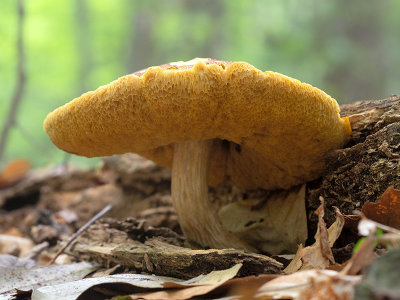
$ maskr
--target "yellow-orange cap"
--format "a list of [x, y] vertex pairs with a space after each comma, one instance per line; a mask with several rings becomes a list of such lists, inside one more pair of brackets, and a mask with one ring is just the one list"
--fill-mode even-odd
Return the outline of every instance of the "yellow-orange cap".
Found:
[[172, 167], [173, 143], [189, 140], [218, 139], [222, 140], [214, 150], [210, 160], [209, 183], [213, 185], [232, 184], [245, 188], [263, 187], [268, 189], [287, 188], [317, 178], [322, 173], [324, 156], [331, 150], [341, 148], [350, 137], [351, 129], [348, 120], [339, 116], [339, 106], [334, 99], [322, 91], [310, 85], [274, 72], [263, 72], [244, 62], [227, 62], [208, 59], [195, 59], [187, 62], [178, 62], [150, 68], [123, 77], [94, 91], [86, 93], [49, 114], [44, 123], [45, 130], [57, 147], [68, 152], [89, 157], [135, 152], [148, 158], [163, 166]]

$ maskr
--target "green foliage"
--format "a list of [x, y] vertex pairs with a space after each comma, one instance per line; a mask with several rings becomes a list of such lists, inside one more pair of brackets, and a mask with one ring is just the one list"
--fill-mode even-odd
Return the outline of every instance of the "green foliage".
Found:
[[[368, 237], [363, 237], [359, 239], [355, 245], [353, 249], [353, 253], [357, 252], [359, 249], [361, 245], [367, 238]], [[382, 236], [383, 234], [383, 230], [378, 228], [375, 234], [375, 236]], [[378, 246], [378, 242], [377, 241], [374, 243], [374, 247]]]
[[[296, 1], [262, 0], [145, 0], [60, 0], [56, 1], [36, 0], [25, 0], [26, 13], [24, 35], [26, 59], [27, 83], [17, 120], [18, 124], [12, 131], [7, 146], [5, 160], [20, 157], [27, 157], [37, 166], [61, 161], [65, 155], [53, 146], [42, 129], [42, 123], [47, 113], [88, 90], [92, 90], [121, 76], [147, 66], [197, 57], [211, 57], [219, 59], [247, 61], [262, 70], [273, 70], [310, 83], [324, 90], [342, 103], [367, 98], [382, 98], [400, 91], [398, 80], [400, 73], [400, 37], [398, 33], [400, 26], [400, 4], [397, 0], [369, 1], [367, 5], [364, 0], [347, 1], [343, 0], [324, 2], [313, 0]], [[2, 0], [0, 14], [0, 39], [1, 43], [0, 68], [0, 121], [5, 119], [16, 82], [17, 51], [16, 47], [17, 17], [16, 0]], [[71, 163], [87, 164], [87, 159], [73, 157]]]

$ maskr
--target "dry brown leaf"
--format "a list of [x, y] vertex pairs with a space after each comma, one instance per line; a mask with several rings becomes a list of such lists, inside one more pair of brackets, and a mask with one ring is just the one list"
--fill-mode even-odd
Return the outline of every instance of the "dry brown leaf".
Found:
[[[228, 269], [217, 271], [213, 271], [205, 275], [201, 275], [191, 279], [184, 281], [174, 278], [151, 275], [131, 274], [119, 274], [101, 277], [87, 278], [82, 280], [72, 281], [63, 284], [39, 287], [33, 290], [32, 299], [76, 299], [89, 289], [106, 284], [112, 289], [113, 284], [127, 284], [134, 294], [128, 296], [132, 299], [186, 299], [198, 295], [203, 295], [220, 286], [237, 275], [243, 264], [237, 264]], [[150, 292], [155, 289], [168, 289], [158, 292]], [[143, 288], [148, 289], [149, 293], [143, 293]]]
[[286, 191], [280, 191], [272, 193], [268, 196], [268, 200], [263, 205], [259, 207], [259, 199], [246, 198], [223, 205], [218, 212], [219, 219], [225, 228], [236, 236], [263, 252], [274, 254], [278, 254], [286, 252], [292, 253], [296, 251], [297, 245], [306, 241], [307, 237], [307, 223], [305, 199], [306, 191], [305, 185], [301, 185]]
[[334, 244], [339, 237], [345, 224], [345, 219], [343, 215], [341, 214], [340, 210], [336, 207], [334, 207], [336, 216], [336, 220], [335, 221], [328, 229], [328, 235], [330, 248], [332, 248]]
[[187, 288], [179, 289], [173, 289], [160, 291], [156, 292], [142, 293], [134, 295], [130, 295], [131, 300], [132, 299], [157, 300], [162, 299], [190, 299], [193, 297], [207, 294], [214, 290], [219, 286], [216, 285], [207, 285], [203, 286], [196, 286]]
[[361, 215], [344, 215], [344, 217], [345, 223], [344, 228], [347, 228], [353, 230], [357, 230], [358, 224], [361, 219]]
[[326, 275], [322, 276], [318, 276], [317, 278], [311, 278], [309, 286], [301, 291], [296, 299], [301, 300], [323, 300], [327, 299], [354, 300], [354, 289], [355, 285], [359, 282], [361, 278], [357, 276], [343, 276], [339, 275], [333, 276]]
[[[341, 274], [354, 275], [361, 271], [364, 268], [370, 265], [371, 263], [377, 256], [374, 250], [378, 242], [379, 243], [388, 247], [398, 247], [400, 244], [400, 231], [391, 227], [382, 224], [368, 219], [363, 216], [361, 220], [358, 225], [359, 234], [368, 237], [362, 241], [357, 250], [352, 256], [350, 260], [346, 264], [345, 268], [341, 272]], [[381, 235], [376, 234], [378, 229], [382, 229], [389, 232]]]
[[[316, 213], [318, 216], [318, 225], [317, 236], [319, 231], [319, 237], [316, 237], [316, 242], [318, 243], [319, 241], [320, 252], [324, 258], [328, 260], [327, 264], [334, 264], [335, 262], [331, 248], [329, 235], [327, 229], [326, 224], [323, 218], [324, 216], [324, 202], [322, 197], [321, 200], [321, 204], [319, 208], [317, 209]], [[315, 263], [313, 262], [310, 267], [314, 267]], [[311, 257], [310, 257], [312, 261], [315, 258]], [[336, 240], [334, 236], [331, 238]], [[310, 253], [311, 255], [314, 253]]]
[[220, 285], [230, 279], [234, 278], [242, 267], [241, 262], [228, 269], [222, 270], [211, 271], [211, 272], [205, 275], [200, 275], [191, 279], [184, 281], [176, 282], [178, 281], [166, 281], [163, 285], [164, 288], [183, 288], [192, 286], [209, 285]]
[[266, 283], [259, 288], [255, 299], [296, 299], [309, 300], [340, 299], [352, 299], [354, 285], [361, 279], [356, 276], [348, 276], [342, 275], [335, 271], [329, 270], [306, 270], [274, 279]]
[[14, 160], [7, 164], [4, 168], [0, 173], [0, 189], [3, 188], [11, 186], [15, 184], [23, 178], [29, 170], [30, 168], [30, 162], [26, 160], [21, 159], [19, 160]]
[[[48, 267], [34, 266], [29, 260], [23, 259], [15, 259], [11, 263], [14, 265], [0, 266], [0, 294], [8, 292], [14, 289], [29, 290], [35, 287], [49, 285], [54, 285], [77, 280], [84, 277], [99, 267], [86, 262], [83, 262], [66, 265], [53, 265]], [[55, 296], [51, 299], [60, 299]], [[36, 299], [33, 296], [32, 299]]]
[[390, 186], [382, 195], [380, 200], [376, 203], [367, 202], [363, 205], [362, 210], [363, 214], [368, 218], [379, 223], [398, 229], [400, 229], [400, 190], [397, 190]]
[[375, 247], [375, 239], [371, 236], [363, 241], [358, 249], [347, 263], [345, 267], [341, 272], [341, 274], [348, 275], [354, 275], [358, 273], [362, 268], [370, 264], [375, 257], [375, 255], [373, 251]]
[[253, 299], [259, 287], [267, 282], [280, 276], [281, 275], [269, 274], [265, 274], [267, 275], [251, 276], [231, 279], [219, 285], [208, 285], [198, 286], [181, 289], [169, 289], [161, 291], [137, 294], [135, 295], [130, 295], [131, 299], [143, 299], [147, 300], [160, 299], [190, 299], [196, 296], [205, 296], [210, 293], [220, 295], [225, 295], [227, 294], [231, 296], [240, 297], [234, 299]]
[[304, 248], [300, 246], [294, 258], [284, 271], [285, 273], [290, 274], [299, 270], [318, 269], [323, 269], [336, 263], [335, 262], [331, 249], [334, 243], [340, 235], [345, 222], [343, 216], [337, 208], [335, 208], [336, 216], [336, 221], [327, 229], [323, 219], [324, 215], [324, 202], [321, 197], [321, 205], [315, 212], [318, 216], [318, 229], [315, 238], [315, 243], [308, 247]]
[[221, 286], [216, 292], [221, 291], [221, 295], [223, 292], [223, 288], [229, 292], [223, 293], [235, 298], [232, 299], [240, 299], [244, 300], [249, 299], [254, 299], [256, 294], [261, 286], [268, 282], [282, 276], [275, 274], [263, 274], [263, 275], [243, 277], [244, 278], [235, 278], [228, 281]]
[[201, 275], [189, 280], [180, 282], [176, 281], [166, 281], [162, 286], [167, 289], [165, 290], [154, 292], [143, 293], [131, 295], [131, 299], [144, 299], [148, 300], [153, 299], [189, 299], [195, 296], [205, 295], [214, 290], [236, 275], [242, 265], [238, 264], [231, 268], [226, 270], [218, 271], [213, 271], [210, 273], [205, 275]]
[[283, 272], [287, 274], [291, 274], [296, 272], [301, 268], [303, 264], [302, 260], [304, 248], [302, 244], [300, 244], [296, 253], [294, 257], [291, 261], [289, 265], [285, 268]]

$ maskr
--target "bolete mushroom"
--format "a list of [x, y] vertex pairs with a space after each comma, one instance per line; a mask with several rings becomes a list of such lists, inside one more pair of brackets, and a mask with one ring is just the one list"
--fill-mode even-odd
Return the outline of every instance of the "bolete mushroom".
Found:
[[55, 145], [64, 151], [89, 157], [103, 156], [134, 152], [172, 169], [172, 199], [181, 227], [187, 238], [203, 246], [218, 248], [230, 247], [255, 250], [252, 246], [242, 241], [223, 227], [212, 204], [208, 199], [208, 186], [233, 185], [242, 188], [286, 189], [320, 177], [324, 167], [324, 157], [329, 151], [342, 147], [350, 137], [351, 129], [348, 119], [340, 117], [338, 103], [322, 91], [310, 85], [274, 72], [263, 72], [244, 62], [228, 62], [209, 59], [196, 59], [186, 62], [177, 62], [149, 68], [121, 78], [96, 90], [84, 94], [49, 114], [44, 123], [45, 130]]

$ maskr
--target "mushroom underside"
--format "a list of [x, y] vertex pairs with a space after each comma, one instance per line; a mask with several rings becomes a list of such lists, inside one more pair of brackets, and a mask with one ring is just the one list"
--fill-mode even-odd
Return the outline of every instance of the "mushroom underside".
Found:
[[171, 188], [172, 200], [182, 229], [184, 233], [190, 240], [195, 242], [202, 246], [214, 248], [237, 248], [252, 251], [257, 251], [253, 247], [243, 242], [223, 227], [218, 218], [216, 209], [208, 199], [208, 185], [207, 181], [208, 167], [208, 161], [213, 144], [216, 140], [202, 140], [198, 141], [187, 141], [174, 144], [174, 153], [172, 169]]
[[[280, 192], [271, 196], [271, 201], [263, 208], [255, 212], [240, 205], [228, 206], [221, 210], [217, 203], [212, 203], [209, 198], [208, 178], [209, 172], [209, 161], [212, 150], [222, 142], [218, 139], [190, 141], [175, 143], [172, 168], [171, 189], [172, 199], [182, 230], [188, 239], [204, 247], [217, 248], [233, 248], [246, 250], [254, 252], [273, 252], [278, 253], [282, 250], [288, 250], [287, 245], [295, 249], [298, 243], [302, 243], [307, 238], [306, 233], [307, 229], [304, 200], [304, 188], [297, 188], [284, 193]], [[266, 220], [259, 224], [254, 224], [252, 229], [242, 225], [242, 228], [238, 228], [241, 221], [251, 219], [253, 214], [258, 220], [262, 214]], [[230, 220], [226, 217], [227, 213], [237, 220]], [[286, 231], [285, 224], [294, 225]], [[249, 235], [247, 230], [251, 231], [254, 236]]]

